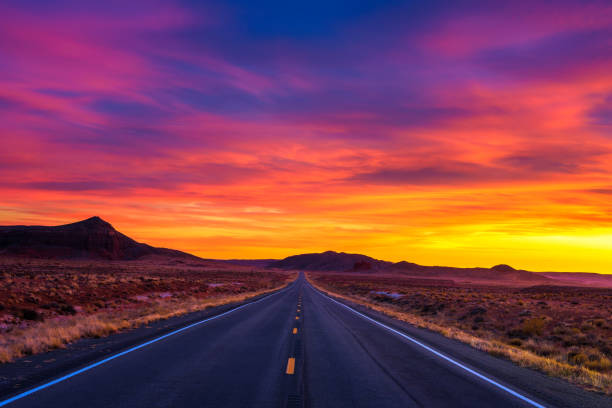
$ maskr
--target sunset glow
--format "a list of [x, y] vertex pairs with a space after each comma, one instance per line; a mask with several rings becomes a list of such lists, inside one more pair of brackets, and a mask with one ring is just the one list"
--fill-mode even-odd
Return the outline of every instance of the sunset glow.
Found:
[[351, 2], [288, 2], [106, 1], [89, 5], [76, 1], [6, 1], [0, 3], [0, 225], [21, 224], [59, 225], [98, 215], [131, 237], [150, 244], [183, 250], [207, 258], [279, 258], [298, 253], [331, 250], [363, 253], [380, 259], [452, 266], [490, 266], [501, 263], [531, 270], [612, 272], [612, 2], [559, 1], [547, 6], [523, 2], [473, 2], [460, 8], [453, 2]]

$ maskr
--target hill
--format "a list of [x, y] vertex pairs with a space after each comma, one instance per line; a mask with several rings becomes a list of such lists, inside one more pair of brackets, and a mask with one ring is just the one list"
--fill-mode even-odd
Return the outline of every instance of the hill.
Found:
[[522, 282], [542, 284], [554, 282], [554, 279], [536, 273], [523, 270], [517, 270], [508, 265], [501, 264], [490, 268], [464, 268], [437, 266], [425, 266], [404, 261], [395, 263], [376, 259], [365, 255], [357, 254], [350, 254], [342, 252], [327, 251], [322, 253], [313, 253], [290, 256], [282, 260], [270, 263], [268, 267], [290, 270], [298, 270], [332, 272], [349, 272], [395, 274], [424, 278], [447, 279], [459, 280], [501, 282]]
[[37, 258], [82, 259], [134, 260], [149, 256], [159, 256], [175, 258], [200, 259], [192, 255], [180, 251], [163, 248], [157, 248], [134, 240], [114, 229], [112, 225], [98, 217], [94, 217], [71, 224], [56, 226], [0, 226], [0, 255]]
[[375, 259], [365, 255], [357, 254], [352, 254], [341, 252], [328, 251], [321, 253], [315, 253], [303, 254], [291, 256], [281, 260], [270, 263], [268, 267], [290, 270], [329, 271], [351, 271], [372, 272], [384, 270], [390, 267], [392, 263]]
[[522, 282], [535, 283], [552, 283], [553, 279], [536, 273], [524, 270], [517, 270], [508, 265], [502, 264], [487, 268], [479, 267], [467, 268], [436, 266], [424, 266], [406, 262], [399, 262], [393, 265], [392, 269], [397, 272], [412, 276], [423, 276], [439, 278], [440, 277], [474, 281]]

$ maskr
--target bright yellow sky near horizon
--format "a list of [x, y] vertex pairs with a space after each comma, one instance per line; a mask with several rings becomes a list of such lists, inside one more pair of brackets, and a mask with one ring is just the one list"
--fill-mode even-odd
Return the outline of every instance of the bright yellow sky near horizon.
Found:
[[[508, 186], [502, 193], [496, 188], [437, 190], [422, 188], [418, 191], [400, 192], [384, 188], [376, 194], [344, 191], [342, 187], [321, 197], [310, 197], [299, 190], [289, 194], [290, 189], [276, 198], [263, 194], [264, 199], [246, 205], [239, 201], [217, 205], [213, 202], [186, 202], [184, 196], [171, 198], [141, 191], [138, 202], [131, 197], [96, 197], [80, 204], [88, 208], [70, 212], [69, 216], [62, 210], [44, 217], [20, 212], [0, 211], [2, 224], [62, 224], [97, 215], [112, 223], [116, 229], [139, 241], [154, 245], [183, 250], [205, 258], [230, 259], [279, 258], [300, 253], [332, 250], [365, 254], [380, 259], [395, 261], [404, 260], [421, 264], [470, 267], [477, 266], [489, 267], [502, 262], [526, 270], [612, 273], [612, 228], [599, 227], [601, 217], [607, 217], [605, 195], [582, 194], [569, 186], [543, 191], [540, 187]], [[37, 209], [42, 212], [55, 210], [52, 199], [49, 210], [43, 204]], [[556, 204], [561, 200], [572, 201], [563, 205]], [[231, 196], [239, 193], [226, 191]], [[60, 201], [66, 201], [62, 192]]]

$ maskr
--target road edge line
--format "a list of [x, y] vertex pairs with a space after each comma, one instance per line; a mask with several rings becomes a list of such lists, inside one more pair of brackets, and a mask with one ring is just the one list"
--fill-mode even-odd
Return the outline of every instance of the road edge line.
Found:
[[175, 330], [145, 342], [132, 347], [128, 349], [110, 356], [65, 375], [20, 393], [7, 399], [0, 401], [0, 407], [2, 407], [42, 390], [69, 379], [127, 354], [140, 349], [164, 339], [209, 321], [214, 320], [227, 315], [241, 309], [259, 302], [289, 290], [295, 283], [297, 279], [291, 283], [291, 284], [277, 292], [268, 294], [261, 298], [244, 304], [219, 314], [207, 318]]
[[404, 338], [428, 351], [454, 365], [462, 369], [488, 383], [512, 395], [536, 408], [546, 408], [545, 406], [509, 388], [490, 378], [468, 367], [464, 364], [442, 353], [414, 338], [402, 332], [384, 324], [364, 314], [341, 302], [334, 299], [321, 291], [308, 282], [309, 287], [310, 286], [318, 293], [322, 296], [330, 300], [377, 325], [394, 333]]

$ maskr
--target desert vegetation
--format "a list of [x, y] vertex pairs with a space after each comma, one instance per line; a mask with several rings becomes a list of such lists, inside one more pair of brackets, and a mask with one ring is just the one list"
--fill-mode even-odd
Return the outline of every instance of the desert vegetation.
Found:
[[25, 355], [42, 352], [61, 347], [79, 338], [104, 336], [123, 329], [229, 302], [238, 301], [281, 287], [294, 278], [293, 274], [266, 271], [220, 263], [162, 259], [143, 261], [65, 261], [13, 259], [0, 259], [0, 362], [7, 362]]
[[612, 394], [612, 289], [598, 288], [551, 286], [512, 287], [488, 285], [459, 284], [449, 280], [410, 279], [399, 276], [380, 276], [347, 274], [309, 273], [308, 278], [319, 288], [414, 324], [463, 341], [497, 356], [507, 358], [521, 365], [538, 369], [548, 374], [564, 378], [589, 389]]

